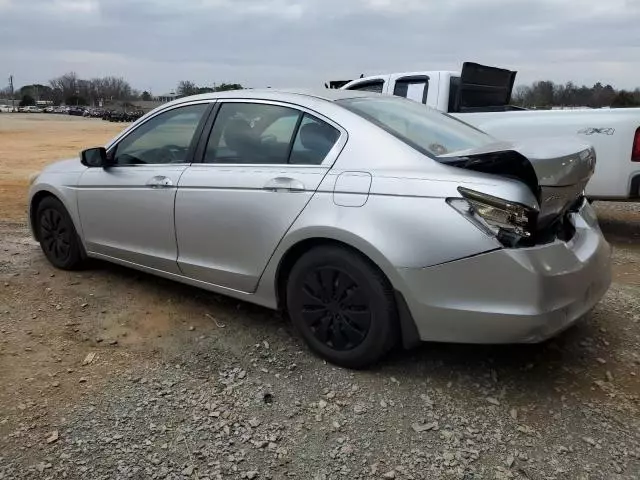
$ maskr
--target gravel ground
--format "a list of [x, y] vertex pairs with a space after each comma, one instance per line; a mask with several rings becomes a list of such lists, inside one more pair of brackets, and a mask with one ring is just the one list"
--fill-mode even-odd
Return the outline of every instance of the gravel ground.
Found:
[[357, 372], [336, 368], [311, 355], [285, 322], [270, 311], [105, 263], [82, 273], [61, 272], [49, 267], [23, 225], [0, 223], [0, 480], [37, 478], [108, 479], [285, 479], [640, 479], [640, 348], [640, 205], [603, 204], [598, 206], [603, 230], [614, 246], [614, 284], [599, 306], [581, 323], [547, 344], [526, 346], [475, 346], [428, 344], [409, 352], [398, 351], [375, 369]]

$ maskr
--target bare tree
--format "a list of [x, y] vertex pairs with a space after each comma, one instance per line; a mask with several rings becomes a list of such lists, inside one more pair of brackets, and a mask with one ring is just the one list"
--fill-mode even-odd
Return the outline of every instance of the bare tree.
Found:
[[79, 98], [84, 100], [88, 103], [93, 105], [98, 104], [101, 100], [106, 101], [113, 101], [111, 100], [123, 101], [130, 100], [133, 95], [133, 90], [127, 81], [120, 77], [110, 76], [88, 80], [80, 79], [75, 72], [71, 72], [49, 81], [54, 93], [60, 100], [65, 100], [72, 97], [77, 100]]
[[61, 98], [63, 99], [69, 96], [76, 95], [78, 86], [78, 78], [76, 72], [69, 72], [61, 76], [50, 80], [50, 85], [54, 91], [58, 93]]
[[179, 81], [177, 88], [176, 93], [177, 91], [178, 96], [188, 96], [193, 95], [198, 93], [198, 88], [194, 82], [188, 81]]

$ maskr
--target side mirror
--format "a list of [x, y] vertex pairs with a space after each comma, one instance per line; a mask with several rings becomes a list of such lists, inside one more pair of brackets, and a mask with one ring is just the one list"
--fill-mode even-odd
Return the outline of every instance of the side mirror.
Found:
[[92, 167], [103, 168], [109, 166], [109, 161], [107, 155], [106, 149], [102, 147], [98, 147], [87, 149], [81, 152], [81, 163], [88, 167]]

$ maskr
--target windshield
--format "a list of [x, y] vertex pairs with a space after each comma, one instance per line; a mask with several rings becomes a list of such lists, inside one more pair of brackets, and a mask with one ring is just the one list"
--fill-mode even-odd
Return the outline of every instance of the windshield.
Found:
[[335, 102], [375, 124], [426, 155], [432, 157], [485, 145], [494, 141], [489, 135], [455, 118], [413, 101], [391, 96], [386, 96], [343, 99]]

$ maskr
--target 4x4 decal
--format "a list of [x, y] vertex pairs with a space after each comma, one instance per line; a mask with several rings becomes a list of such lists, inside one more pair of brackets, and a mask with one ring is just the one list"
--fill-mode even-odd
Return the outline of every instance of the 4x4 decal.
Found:
[[598, 128], [589, 127], [582, 129], [577, 132], [578, 134], [589, 135], [600, 134], [609, 135], [613, 135], [615, 132], [615, 128], [608, 127]]

